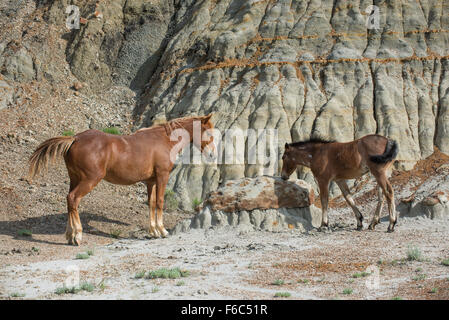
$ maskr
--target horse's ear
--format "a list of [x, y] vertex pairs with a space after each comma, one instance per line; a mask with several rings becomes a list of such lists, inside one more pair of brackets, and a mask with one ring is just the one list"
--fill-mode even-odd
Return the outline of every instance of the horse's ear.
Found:
[[207, 115], [202, 118], [202, 120], [205, 124], [206, 123], [210, 120], [213, 115], [213, 113], [211, 113]]

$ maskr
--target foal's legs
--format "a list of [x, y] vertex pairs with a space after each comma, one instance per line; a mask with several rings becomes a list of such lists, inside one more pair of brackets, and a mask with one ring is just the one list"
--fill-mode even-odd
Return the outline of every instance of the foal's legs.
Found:
[[395, 210], [394, 195], [394, 191], [391, 185], [386, 176], [385, 171], [384, 172], [380, 172], [374, 175], [387, 200], [388, 207], [389, 211], [389, 222], [388, 232], [392, 232], [394, 231], [394, 227], [397, 221], [396, 213]]
[[322, 220], [321, 225], [319, 229], [321, 231], [327, 228], [328, 226], [328, 212], [327, 214], [328, 209], [328, 205], [329, 187], [329, 181], [319, 181], [320, 197], [321, 204], [322, 208]]
[[350, 191], [345, 180], [340, 180], [336, 182], [342, 192], [344, 197], [346, 201], [352, 209], [354, 213], [357, 220], [357, 230], [361, 230], [363, 229], [363, 225], [362, 220], [363, 222], [363, 217], [361, 213], [357, 207], [356, 208], [355, 203], [353, 199], [350, 194]]
[[156, 182], [153, 180], [148, 180], [147, 183], [148, 202], [149, 206], [149, 212], [150, 216], [149, 223], [149, 234], [154, 237], [160, 237], [160, 234], [156, 227]]
[[157, 212], [156, 227], [162, 237], [166, 237], [168, 234], [167, 230], [164, 228], [163, 221], [163, 211], [164, 199], [165, 191], [169, 176], [169, 172], [163, 173], [161, 173], [157, 174], [156, 182], [157, 186], [156, 191], [156, 202]]
[[380, 214], [382, 210], [384, 201], [383, 193], [382, 192], [382, 188], [378, 185], [377, 189], [378, 193], [378, 202], [375, 213], [374, 214], [373, 219], [368, 228], [370, 230], [374, 230], [375, 226], [379, 223], [380, 219]]
[[104, 177], [86, 178], [82, 179], [84, 180], [71, 179], [70, 191], [67, 197], [68, 215], [68, 222], [65, 236], [68, 241], [68, 244], [74, 244], [79, 246], [81, 244], [82, 236], [82, 227], [79, 216], [78, 210], [78, 206], [80, 202], [82, 197], [89, 193], [101, 180]]

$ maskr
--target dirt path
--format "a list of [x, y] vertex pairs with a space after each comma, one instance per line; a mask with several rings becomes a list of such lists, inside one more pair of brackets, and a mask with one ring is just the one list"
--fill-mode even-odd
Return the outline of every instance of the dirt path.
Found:
[[[449, 221], [420, 218], [402, 218], [394, 234], [386, 234], [387, 222], [382, 222], [375, 231], [357, 232], [347, 209], [341, 209], [330, 217], [335, 223], [332, 233], [310, 232], [304, 235], [294, 231], [282, 233], [257, 232], [241, 233], [228, 229], [194, 230], [164, 239], [126, 239], [111, 241], [109, 237], [95, 243], [91, 235], [86, 235], [87, 244], [79, 248], [62, 245], [53, 251], [54, 256], [31, 256], [32, 262], [24, 263], [2, 264], [0, 275], [0, 298], [7, 299], [17, 296], [26, 299], [240, 299], [272, 299], [278, 292], [289, 292], [291, 299], [429, 299], [449, 299], [449, 267], [442, 264], [442, 260], [449, 258]], [[87, 282], [95, 286], [87, 290], [59, 295], [55, 293], [73, 273], [66, 272], [72, 268], [79, 268], [80, 283]], [[136, 278], [142, 270], [148, 273], [159, 269], [177, 267], [188, 272], [188, 276], [171, 279], [158, 278], [154, 279]], [[407, 260], [410, 247], [418, 249], [420, 255], [418, 260]], [[78, 253], [86, 253], [89, 249], [93, 254], [87, 259], [75, 259]], [[370, 266], [373, 273], [369, 275], [364, 273]]]

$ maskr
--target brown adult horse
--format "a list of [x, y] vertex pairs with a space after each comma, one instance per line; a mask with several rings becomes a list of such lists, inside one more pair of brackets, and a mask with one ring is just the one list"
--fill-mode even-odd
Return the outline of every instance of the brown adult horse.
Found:
[[[37, 148], [30, 158], [29, 176], [30, 180], [46, 166], [50, 159], [54, 160], [56, 156], [64, 157], [70, 180], [70, 189], [67, 197], [68, 215], [67, 229], [65, 234], [69, 244], [80, 245], [82, 238], [82, 227], [77, 209], [81, 199], [87, 194], [103, 179], [113, 184], [130, 185], [143, 180], [147, 185], [148, 201], [150, 209], [150, 216], [149, 233], [155, 237], [164, 237], [168, 234], [163, 224], [163, 211], [164, 195], [170, 172], [174, 165], [173, 150], [179, 151], [193, 141], [195, 146], [201, 150], [208, 149], [209, 155], [215, 152], [213, 137], [206, 131], [213, 128], [211, 114], [207, 116], [176, 119], [165, 124], [139, 130], [133, 134], [120, 136], [109, 134], [96, 130], [88, 130], [71, 137], [56, 137], [45, 141]], [[190, 139], [183, 139], [179, 141], [171, 141], [171, 133], [177, 129], [184, 129], [189, 135]], [[201, 127], [202, 142], [193, 139], [194, 131], [194, 126]]]
[[328, 227], [328, 191], [330, 182], [335, 181], [344, 195], [345, 199], [352, 209], [357, 219], [357, 230], [361, 230], [363, 226], [363, 216], [355, 205], [345, 180], [360, 177], [370, 171], [378, 182], [378, 204], [369, 229], [373, 230], [379, 222], [383, 203], [382, 191], [387, 200], [389, 211], [389, 222], [388, 232], [393, 232], [397, 219], [395, 212], [394, 191], [387, 177], [387, 171], [394, 161], [398, 153], [398, 146], [396, 141], [375, 134], [365, 136], [352, 142], [342, 143], [314, 139], [285, 145], [285, 151], [283, 156], [282, 179], [287, 180], [299, 164], [310, 168], [319, 186], [322, 209], [322, 221], [320, 230]]

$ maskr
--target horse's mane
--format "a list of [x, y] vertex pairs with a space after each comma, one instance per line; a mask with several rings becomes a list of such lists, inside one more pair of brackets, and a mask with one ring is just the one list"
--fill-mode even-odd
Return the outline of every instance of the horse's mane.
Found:
[[288, 145], [292, 147], [297, 147], [302, 146], [309, 143], [314, 144], [320, 143], [324, 144], [336, 142], [335, 140], [322, 138], [320, 137], [313, 137], [315, 138], [311, 138], [308, 140], [291, 143]]
[[168, 121], [161, 121], [156, 123], [149, 127], [139, 129], [135, 132], [140, 132], [150, 130], [163, 128], [167, 130], [167, 127], [170, 131], [178, 127], [183, 127], [181, 122], [183, 122], [191, 120], [200, 120], [206, 116], [189, 116], [191, 117], [186, 117], [178, 118]]

